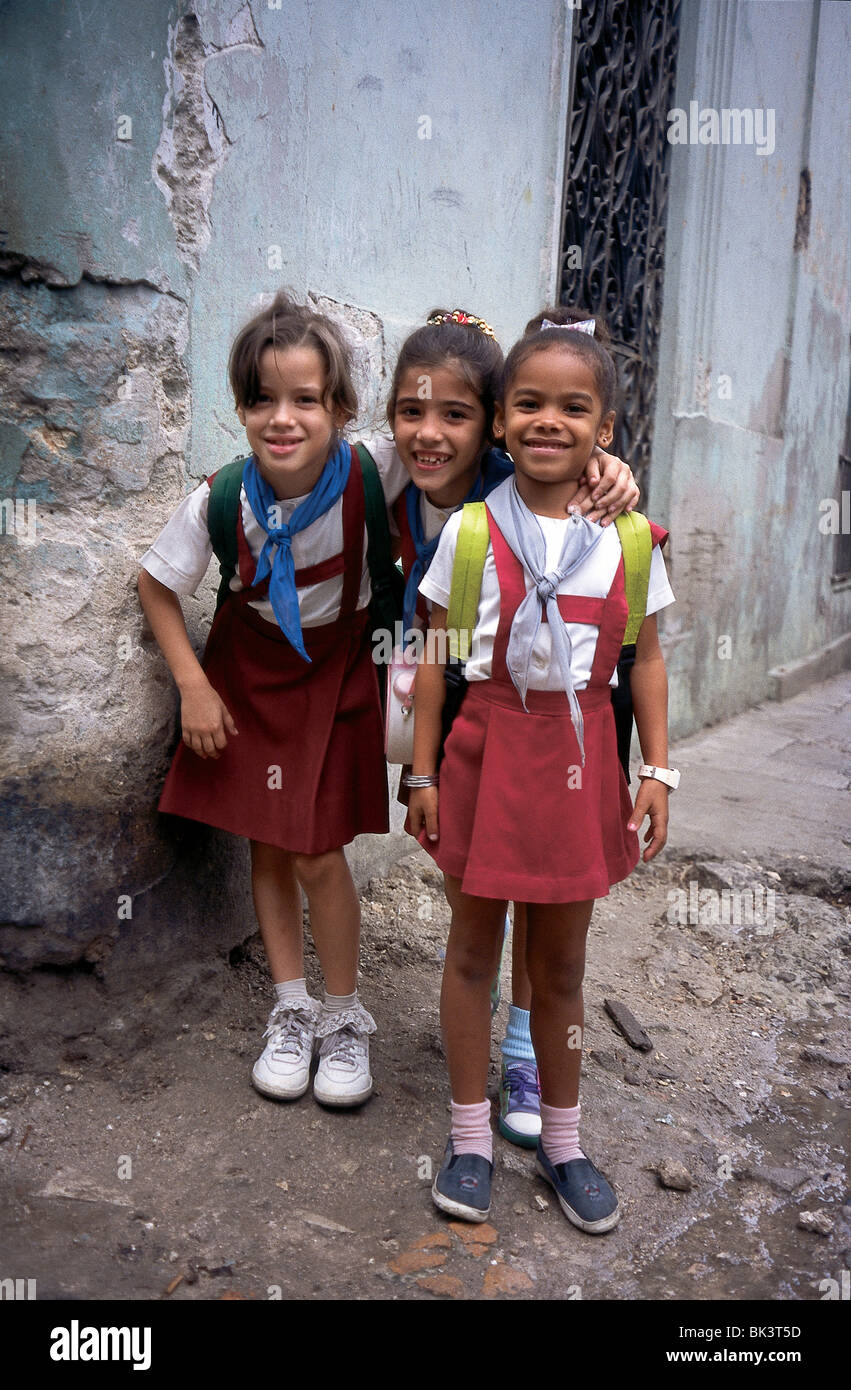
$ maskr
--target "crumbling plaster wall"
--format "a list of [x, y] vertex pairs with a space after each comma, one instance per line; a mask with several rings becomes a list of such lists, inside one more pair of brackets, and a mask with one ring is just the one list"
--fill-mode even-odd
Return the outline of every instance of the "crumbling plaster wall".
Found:
[[[502, 40], [482, 31], [476, 0], [446, 10], [433, 0], [402, 9], [386, 0], [318, 4], [308, 0], [211, 0], [55, 6], [37, 16], [22, 0], [3, 10], [3, 169], [0, 463], [3, 676], [3, 910], [0, 959], [6, 968], [1, 1066], [26, 1055], [39, 1017], [41, 1055], [73, 1038], [76, 1048], [133, 1047], [190, 991], [213, 987], [215, 958], [254, 929], [243, 844], [213, 831], [159, 817], [154, 809], [175, 735], [176, 697], [166, 666], [146, 632], [134, 587], [140, 555], [189, 487], [243, 447], [225, 387], [225, 361], [232, 332], [257, 299], [288, 283], [346, 323], [356, 355], [366, 426], [377, 417], [395, 344], [434, 302], [461, 302], [489, 316], [506, 339], [552, 291], [566, 93], [565, 12], [558, 0], [537, 7], [515, 38], [508, 0], [487, 7]], [[405, 842], [360, 841], [353, 854], [358, 875], [379, 871]], [[185, 609], [190, 635], [200, 651], [211, 611], [214, 575]], [[507, 118], [505, 95], [515, 82], [527, 97]]]

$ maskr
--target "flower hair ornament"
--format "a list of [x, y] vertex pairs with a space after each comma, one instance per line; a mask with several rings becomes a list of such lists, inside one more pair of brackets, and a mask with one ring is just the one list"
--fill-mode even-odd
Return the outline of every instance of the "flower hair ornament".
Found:
[[456, 309], [448, 313], [435, 313], [426, 320], [427, 325], [438, 325], [451, 322], [478, 328], [486, 336], [496, 338], [492, 327], [480, 318], [459, 309]]
[[585, 333], [591, 336], [595, 335], [595, 319], [590, 319], [562, 324], [556, 323], [547, 319], [543, 319], [539, 331], [554, 329], [561, 329], [569, 331], [577, 331]]

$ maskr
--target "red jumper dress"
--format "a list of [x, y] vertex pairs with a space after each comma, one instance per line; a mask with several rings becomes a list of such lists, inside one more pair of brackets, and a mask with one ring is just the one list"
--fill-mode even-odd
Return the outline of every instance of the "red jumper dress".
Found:
[[266, 620], [248, 602], [266, 594], [268, 579], [252, 588], [256, 564], [245, 539], [240, 508], [238, 519], [239, 572], [244, 588], [225, 599], [212, 624], [203, 661], [204, 671], [232, 716], [238, 730], [217, 759], [201, 759], [182, 743], [177, 747], [158, 808], [294, 852], [316, 854], [338, 848], [362, 833], [386, 833], [389, 829], [386, 766], [383, 753], [383, 728], [368, 608], [357, 609], [362, 574], [365, 518], [363, 484], [359, 462], [353, 453], [348, 484], [343, 495], [343, 552], [294, 574], [298, 589], [342, 574], [343, 585], [339, 616], [333, 623], [303, 629], [304, 644], [312, 663], [304, 662], [277, 625]]
[[[560, 614], [565, 621], [598, 625], [599, 631], [588, 687], [576, 692], [584, 719], [584, 768], [565, 692], [528, 690], [526, 712], [507, 670], [506, 657], [512, 619], [526, 592], [523, 569], [489, 513], [489, 527], [500, 590], [500, 612], [490, 679], [470, 683], [446, 741], [438, 797], [439, 839], [431, 843], [423, 830], [417, 838], [443, 871], [461, 880], [462, 891], [476, 897], [547, 903], [591, 900], [608, 894], [610, 885], [627, 877], [639, 859], [638, 836], [627, 828], [633, 805], [618, 757], [610, 682], [619, 658], [628, 615], [622, 556], [607, 597], [557, 595]], [[655, 544], [667, 535], [659, 527], [652, 527]]]

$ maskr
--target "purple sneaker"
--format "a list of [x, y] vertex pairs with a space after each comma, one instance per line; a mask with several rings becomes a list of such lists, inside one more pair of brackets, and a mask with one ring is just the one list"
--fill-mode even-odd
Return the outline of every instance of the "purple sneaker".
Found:
[[540, 1101], [540, 1092], [537, 1068], [534, 1062], [511, 1062], [507, 1064], [503, 1060], [500, 1095], [500, 1112], [498, 1124], [500, 1133], [511, 1142], [522, 1147], [537, 1148], [541, 1132]]

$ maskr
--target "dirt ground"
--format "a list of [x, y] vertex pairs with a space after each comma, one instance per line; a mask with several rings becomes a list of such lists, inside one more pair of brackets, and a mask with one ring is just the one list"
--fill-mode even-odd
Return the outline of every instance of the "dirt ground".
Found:
[[[676, 860], [641, 869], [596, 906], [589, 939], [581, 1137], [620, 1195], [620, 1226], [604, 1237], [589, 1237], [566, 1223], [550, 1190], [534, 1173], [534, 1156], [496, 1136], [492, 1216], [484, 1227], [449, 1222], [433, 1208], [429, 1188], [448, 1133], [448, 1090], [439, 1031], [438, 998], [448, 919], [439, 874], [418, 850], [363, 892], [362, 996], [379, 1024], [372, 1048], [375, 1095], [362, 1109], [339, 1113], [321, 1109], [309, 1094], [293, 1104], [265, 1100], [248, 1080], [271, 1002], [260, 938], [252, 937], [219, 965], [215, 981], [175, 1017], [172, 1035], [120, 1062], [72, 1037], [55, 1072], [0, 1077], [1, 1276], [36, 1280], [38, 1299], [438, 1299], [817, 1300], [836, 1296], [851, 1265], [851, 1209], [843, 1153], [849, 1103], [848, 983], [849, 910], [835, 884], [797, 864]], [[776, 891], [772, 929], [670, 921], [677, 888], [688, 880], [719, 890], [756, 880]], [[652, 1052], [633, 1050], [603, 1010], [606, 998], [624, 1001], [652, 1038]], [[505, 999], [494, 1027], [490, 1094], [496, 1100]], [[668, 1161], [682, 1165], [681, 1190], [664, 1186], [658, 1169]], [[309, 958], [309, 982], [319, 986], [315, 960]]]

